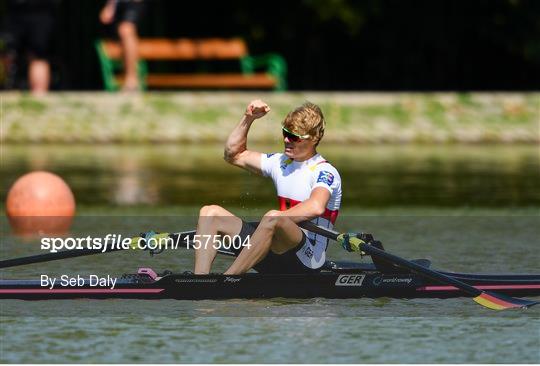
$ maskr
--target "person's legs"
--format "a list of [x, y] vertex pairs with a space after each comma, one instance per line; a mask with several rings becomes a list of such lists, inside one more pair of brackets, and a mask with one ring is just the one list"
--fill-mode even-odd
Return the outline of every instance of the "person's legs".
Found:
[[303, 238], [303, 232], [291, 218], [279, 215], [279, 211], [269, 211], [262, 219], [250, 240], [251, 247], [245, 247], [237, 258], [225, 273], [231, 275], [242, 274], [246, 272], [266, 257], [271, 249], [273, 253], [282, 254], [293, 248], [297, 247]]
[[137, 71], [138, 55], [138, 40], [137, 31], [135, 23], [126, 21], [121, 21], [118, 26], [118, 32], [123, 51], [125, 75], [124, 84], [124, 89], [129, 91], [138, 90], [139, 86]]
[[29, 14], [25, 17], [24, 22], [26, 29], [28, 40], [28, 52], [29, 56], [28, 77], [29, 84], [31, 91], [34, 95], [44, 95], [49, 89], [51, 77], [50, 60], [52, 48], [52, 41], [54, 30], [54, 18], [48, 11], [35, 14]]
[[[211, 267], [217, 253], [217, 249], [213, 247], [215, 235], [228, 235], [232, 237], [239, 234], [243, 224], [242, 220], [222, 207], [215, 205], [203, 206], [200, 211], [196, 234], [200, 236], [196, 237], [201, 239], [201, 247], [195, 251], [195, 274], [209, 274]], [[210, 240], [205, 240], [210, 237]]]
[[34, 95], [42, 95], [46, 94], [49, 88], [50, 80], [50, 67], [48, 61], [44, 59], [31, 59], [30, 61], [28, 74], [31, 91]]

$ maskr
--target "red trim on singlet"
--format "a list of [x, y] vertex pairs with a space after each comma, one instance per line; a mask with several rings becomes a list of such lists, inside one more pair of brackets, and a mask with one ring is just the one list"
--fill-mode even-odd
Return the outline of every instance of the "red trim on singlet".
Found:
[[325, 212], [321, 217], [327, 219], [334, 225], [339, 213], [339, 210], [330, 210], [327, 208], [326, 207]]
[[278, 196], [278, 200], [280, 208], [280, 211], [284, 211], [288, 209], [297, 205], [298, 204], [302, 202], [300, 201], [298, 201], [284, 197]]
[[[280, 209], [280, 211], [284, 211], [301, 203], [301, 201], [297, 201], [289, 198], [278, 196], [278, 200]], [[329, 220], [333, 225], [337, 219], [339, 212], [339, 210], [331, 210], [327, 208], [326, 207], [324, 214], [319, 217]]]

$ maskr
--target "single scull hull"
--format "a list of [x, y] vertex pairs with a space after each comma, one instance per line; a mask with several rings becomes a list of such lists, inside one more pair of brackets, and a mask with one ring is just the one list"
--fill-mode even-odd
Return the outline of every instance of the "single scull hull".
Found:
[[[323, 272], [316, 274], [264, 274], [250, 273], [240, 276], [176, 274], [171, 274], [155, 279], [145, 274], [125, 275], [117, 280], [114, 286], [91, 285], [89, 279], [75, 285], [66, 285], [56, 284], [52, 289], [41, 285], [40, 280], [0, 280], [0, 299], [42, 300], [53, 299], [75, 299], [79, 298], [98, 299], [120, 298], [133, 299], [177, 299], [181, 300], [282, 297], [287, 298], [359, 298], [363, 297], [422, 298], [446, 298], [467, 296], [458, 289], [427, 280], [420, 275], [407, 273], [385, 273], [375, 270], [357, 268]], [[478, 288], [517, 297], [540, 296], [540, 275], [492, 275], [444, 273]]]

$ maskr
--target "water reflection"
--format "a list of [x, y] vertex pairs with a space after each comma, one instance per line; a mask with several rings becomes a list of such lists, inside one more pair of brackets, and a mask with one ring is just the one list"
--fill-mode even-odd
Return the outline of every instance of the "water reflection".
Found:
[[[61, 175], [71, 186], [79, 204], [118, 205], [199, 205], [211, 202], [229, 206], [254, 207], [275, 205], [275, 193], [271, 182], [231, 167], [222, 160], [222, 145], [156, 145], [133, 146], [106, 145], [102, 146], [4, 145], [1, 163], [2, 201], [4, 201], [7, 190], [17, 177], [31, 170], [46, 169]], [[326, 145], [321, 153], [341, 171], [344, 189], [344, 206], [423, 206], [538, 206], [540, 202], [540, 160], [536, 146], [346, 146]], [[253, 147], [265, 152], [280, 151], [280, 145]]]
[[140, 164], [140, 160], [130, 155], [125, 155], [120, 158], [118, 162], [113, 162], [116, 167], [116, 171], [118, 174], [114, 187], [112, 187], [112, 200], [114, 204], [121, 205], [152, 204], [159, 203], [159, 187], [156, 181], [149, 179], [145, 179], [145, 169]]

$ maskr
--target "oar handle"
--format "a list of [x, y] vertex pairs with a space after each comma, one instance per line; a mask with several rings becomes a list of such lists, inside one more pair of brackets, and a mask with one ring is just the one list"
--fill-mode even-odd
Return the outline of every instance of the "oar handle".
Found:
[[[361, 252], [360, 245], [366, 243], [366, 241], [372, 241], [374, 237], [370, 234], [364, 233], [356, 234], [358, 233], [345, 233], [341, 234], [330, 229], [321, 227], [317, 225], [310, 221], [306, 221], [298, 224], [300, 227], [312, 232], [336, 241], [341, 244], [344, 249], [350, 252]], [[361, 253], [362, 256], [366, 253]]]

